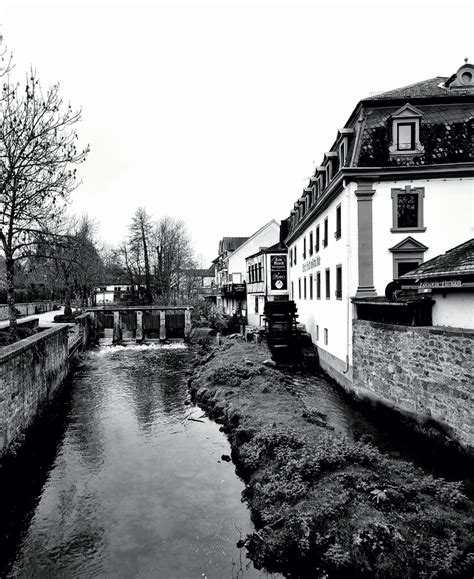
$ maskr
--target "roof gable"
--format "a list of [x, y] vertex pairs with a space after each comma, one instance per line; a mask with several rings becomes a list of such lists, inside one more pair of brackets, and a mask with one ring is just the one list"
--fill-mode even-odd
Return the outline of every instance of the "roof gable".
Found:
[[392, 252], [421, 252], [425, 251], [429, 248], [417, 240], [416, 241], [413, 237], [409, 236], [388, 250]]
[[405, 118], [422, 117], [423, 115], [421, 111], [409, 103], [407, 103], [390, 116], [393, 118]]

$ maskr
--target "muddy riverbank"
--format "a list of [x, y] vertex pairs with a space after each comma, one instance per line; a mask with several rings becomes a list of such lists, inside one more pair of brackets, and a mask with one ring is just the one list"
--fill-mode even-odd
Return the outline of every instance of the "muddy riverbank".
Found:
[[388, 457], [371, 444], [345, 436], [331, 425], [314, 397], [309, 405], [307, 397], [296, 391], [291, 373], [281, 371], [269, 361], [270, 355], [266, 346], [228, 340], [220, 347], [198, 356], [189, 383], [192, 396], [215, 420], [222, 423], [231, 443], [233, 459], [246, 483], [244, 496], [249, 505], [256, 528], [245, 540], [250, 556], [256, 565], [294, 577], [472, 577], [474, 573], [474, 556], [472, 538], [474, 529], [473, 504], [464, 494], [462, 482], [450, 482], [427, 475], [413, 464]]

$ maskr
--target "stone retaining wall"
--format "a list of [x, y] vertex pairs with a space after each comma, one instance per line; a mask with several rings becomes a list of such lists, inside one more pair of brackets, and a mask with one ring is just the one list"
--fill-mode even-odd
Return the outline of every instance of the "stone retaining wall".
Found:
[[473, 354], [474, 331], [441, 327], [409, 327], [359, 320], [353, 320], [353, 387], [357, 396], [379, 401], [422, 422], [431, 420], [440, 425], [465, 448], [474, 450], [473, 397], [474, 380]]
[[[15, 304], [15, 308], [17, 309], [21, 316], [26, 316], [46, 312], [53, 310], [54, 302], [34, 302], [30, 303], [21, 303]], [[9, 315], [8, 312], [8, 304], [0, 304], [0, 320], [7, 320]]]
[[62, 326], [48, 329], [38, 334], [15, 343], [0, 350], [0, 455], [2, 455], [12, 442], [16, 441], [42, 409], [54, 396], [67, 374], [69, 366], [68, 327]]

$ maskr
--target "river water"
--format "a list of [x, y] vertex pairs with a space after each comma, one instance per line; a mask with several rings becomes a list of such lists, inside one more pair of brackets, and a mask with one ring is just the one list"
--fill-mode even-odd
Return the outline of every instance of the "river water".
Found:
[[[0, 467], [0, 576], [42, 578], [142, 577], [159, 578], [251, 578], [268, 576], [254, 568], [245, 556], [245, 550], [236, 548], [237, 541], [253, 528], [247, 508], [240, 500], [243, 483], [235, 474], [234, 466], [220, 457], [230, 454], [229, 443], [216, 424], [205, 417], [202, 411], [189, 402], [185, 377], [191, 354], [184, 345], [103, 346], [87, 352], [80, 361], [54, 404], [32, 430], [18, 456]], [[386, 422], [381, 423], [347, 401], [325, 376], [292, 375], [292, 389], [308, 410], [315, 408], [327, 417], [328, 425], [348, 437], [368, 436], [381, 449], [414, 462], [436, 475], [472, 483], [472, 474], [440, 460], [427, 449], [418, 447], [410, 433], [404, 435]]]
[[18, 459], [22, 464], [4, 468], [7, 480], [3, 477], [0, 511], [0, 572], [8, 577], [127, 577], [190, 578], [264, 577], [246, 560], [245, 551], [236, 547], [237, 541], [252, 529], [248, 510], [240, 499], [244, 484], [235, 474], [233, 464], [222, 460], [221, 456], [230, 454], [229, 443], [216, 424], [203, 416], [203, 412], [188, 401], [185, 371], [189, 364], [189, 354], [183, 345], [104, 347], [88, 352], [73, 373], [54, 410], [45, 418], [52, 429], [29, 443]]

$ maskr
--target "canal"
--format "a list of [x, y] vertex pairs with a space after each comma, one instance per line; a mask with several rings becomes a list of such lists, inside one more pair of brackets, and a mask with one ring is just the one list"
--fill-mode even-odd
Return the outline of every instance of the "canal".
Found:
[[229, 443], [217, 424], [206, 418], [200, 409], [189, 403], [185, 371], [189, 366], [189, 353], [183, 344], [166, 346], [101, 347], [87, 352], [73, 373], [61, 396], [46, 417], [41, 434], [33, 435], [15, 461], [4, 465], [1, 472], [0, 537], [0, 575], [10, 577], [88, 577], [225, 578], [251, 578], [268, 576], [254, 568], [236, 544], [252, 527], [248, 510], [240, 499], [244, 484], [235, 474], [233, 464], [220, 458], [231, 453]]
[[[233, 464], [221, 458], [230, 454], [229, 443], [216, 424], [189, 402], [186, 381], [192, 353], [182, 344], [169, 345], [117, 346], [103, 345], [84, 354], [57, 400], [30, 434], [16, 457], [4, 462], [0, 468], [0, 577], [73, 577], [242, 578], [267, 577], [264, 572], [256, 570], [236, 543], [253, 529], [247, 507], [240, 499], [244, 484], [236, 475]], [[326, 415], [329, 426], [350, 438], [367, 437], [382, 450], [414, 462], [435, 475], [457, 480], [462, 478], [472, 488], [472, 477], [460, 462], [451, 464], [442, 461], [429, 449], [416, 445], [409, 431], [405, 435], [388, 421], [381, 421], [351, 404], [324, 375], [289, 373], [293, 390], [307, 410], [316, 407]]]

